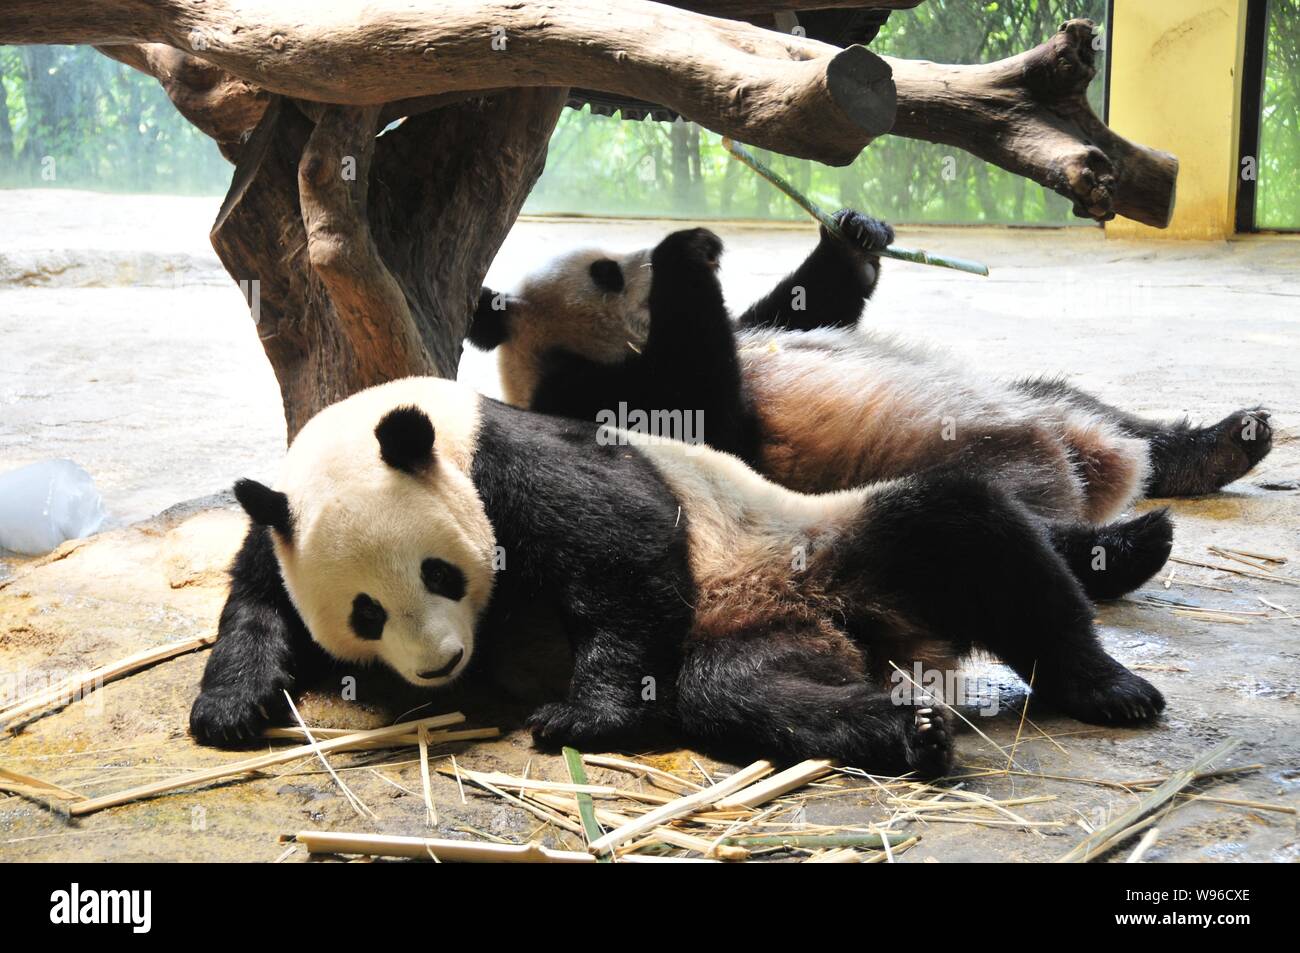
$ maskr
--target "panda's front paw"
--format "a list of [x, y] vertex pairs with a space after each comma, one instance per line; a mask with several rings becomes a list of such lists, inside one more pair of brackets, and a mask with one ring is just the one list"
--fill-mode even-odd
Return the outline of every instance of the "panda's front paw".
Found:
[[621, 746], [640, 743], [657, 737], [645, 714], [636, 709], [605, 705], [590, 705], [571, 702], [547, 703], [536, 709], [527, 721], [536, 745], [545, 750], [555, 750], [565, 745], [593, 751], [614, 749]]
[[253, 693], [230, 688], [202, 691], [192, 706], [190, 717], [190, 733], [199, 744], [216, 747], [231, 748], [246, 746], [260, 738], [271, 721], [285, 707], [282, 694], [278, 699], [273, 696], [260, 697]]
[[722, 240], [713, 232], [703, 227], [674, 232], [661, 241], [652, 254], [652, 267], [663, 273], [676, 274], [685, 266], [703, 265], [715, 271], [718, 267], [723, 249]]
[[889, 224], [848, 208], [835, 212], [833, 219], [851, 246], [857, 250], [871, 254], [879, 253], [895, 241], [894, 231]]

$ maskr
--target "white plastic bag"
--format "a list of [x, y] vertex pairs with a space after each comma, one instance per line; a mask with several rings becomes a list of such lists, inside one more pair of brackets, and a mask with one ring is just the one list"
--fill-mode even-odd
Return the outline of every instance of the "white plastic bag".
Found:
[[24, 555], [39, 555], [49, 552], [66, 540], [91, 535], [99, 529], [105, 518], [101, 498], [87, 472], [72, 461], [56, 459], [34, 463], [0, 475], [0, 549]]

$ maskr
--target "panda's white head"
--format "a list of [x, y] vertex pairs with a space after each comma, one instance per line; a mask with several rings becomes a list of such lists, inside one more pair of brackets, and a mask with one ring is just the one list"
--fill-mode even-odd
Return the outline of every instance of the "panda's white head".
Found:
[[247, 479], [236, 484], [236, 496], [253, 521], [269, 526], [286, 589], [314, 639], [331, 657], [356, 662], [382, 661], [415, 686], [444, 686], [464, 671], [474, 652], [475, 627], [492, 591], [494, 534], [469, 474], [478, 417], [478, 396], [460, 384], [431, 378], [409, 378], [365, 390], [319, 412], [298, 434], [289, 449], [276, 490]]
[[539, 380], [541, 358], [554, 347], [603, 363], [615, 363], [643, 346], [650, 326], [651, 248], [620, 255], [594, 249], [584, 249], [565, 254], [527, 277], [516, 295], [495, 295], [486, 292], [480, 301], [469, 336], [471, 343], [488, 350], [496, 347], [504, 396], [511, 404], [527, 407]]

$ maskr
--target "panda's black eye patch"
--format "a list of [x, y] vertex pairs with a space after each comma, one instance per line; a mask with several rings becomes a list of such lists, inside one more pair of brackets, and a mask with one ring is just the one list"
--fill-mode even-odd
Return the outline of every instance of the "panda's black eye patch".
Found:
[[387, 619], [387, 614], [381, 604], [366, 594], [357, 594], [353, 602], [349, 623], [357, 636], [363, 639], [374, 640], [380, 639]]
[[426, 589], [433, 595], [444, 597], [453, 601], [458, 601], [464, 597], [466, 589], [465, 575], [455, 566], [441, 559], [435, 558], [426, 558], [421, 565], [421, 576]]
[[625, 283], [622, 269], [616, 261], [607, 258], [603, 258], [592, 262], [590, 266], [590, 273], [594, 282], [602, 291], [615, 293], [624, 291]]

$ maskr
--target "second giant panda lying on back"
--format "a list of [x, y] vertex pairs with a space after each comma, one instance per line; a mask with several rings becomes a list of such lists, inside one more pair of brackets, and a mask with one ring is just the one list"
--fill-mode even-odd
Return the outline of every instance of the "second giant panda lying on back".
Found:
[[[562, 257], [526, 281], [515, 297], [484, 290], [469, 339], [482, 348], [497, 348], [504, 394], [513, 404], [594, 423], [622, 404], [645, 411], [701, 412], [706, 443], [736, 454], [775, 482], [803, 492], [824, 492], [954, 466], [986, 475], [1065, 535], [1077, 524], [1098, 524], [1113, 518], [1138, 495], [1177, 496], [1210, 493], [1247, 473], [1272, 447], [1268, 415], [1260, 410], [1239, 410], [1210, 427], [1157, 423], [1120, 411], [1058, 380], [1036, 379], [1006, 384], [981, 379], [938, 351], [854, 327], [876, 283], [880, 260], [873, 254], [893, 240], [889, 226], [846, 210], [838, 214], [841, 227], [860, 241], [852, 248], [823, 230], [818, 246], [801, 266], [732, 324], [715, 271], [723, 247], [715, 235], [702, 229], [673, 233], [654, 249], [620, 257], [589, 250]], [[1152, 546], [1170, 531], [1163, 515], [1151, 519]]]
[[[1105, 653], [1094, 631], [1091, 604], [1039, 518], [993, 483], [951, 468], [831, 494], [805, 495], [778, 487], [727, 454], [674, 441], [645, 445], [616, 432], [599, 441], [579, 422], [517, 410], [445, 379], [411, 378], [368, 389], [321, 411], [293, 439], [276, 488], [241, 480], [235, 493], [254, 523], [232, 570], [232, 586], [190, 722], [196, 740], [216, 745], [255, 742], [316, 648], [339, 660], [384, 663], [416, 686], [446, 686], [473, 665], [488, 641], [517, 638], [516, 612], [541, 603], [556, 612], [574, 649], [573, 673], [567, 696], [542, 705], [529, 720], [539, 742], [595, 750], [644, 746], [669, 732], [732, 758], [833, 758], [875, 772], [940, 775], [950, 766], [951, 738], [940, 710], [911, 704], [889, 690], [892, 666], [934, 669], [978, 647], [993, 652], [1033, 684], [1033, 695], [1082, 720], [1106, 725], [1151, 720], [1165, 705], [1158, 690]], [[1126, 589], [1146, 581], [1164, 559], [1117, 551], [1109, 568]]]

